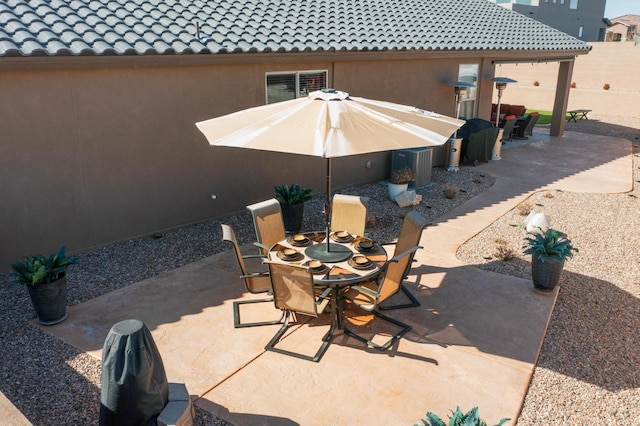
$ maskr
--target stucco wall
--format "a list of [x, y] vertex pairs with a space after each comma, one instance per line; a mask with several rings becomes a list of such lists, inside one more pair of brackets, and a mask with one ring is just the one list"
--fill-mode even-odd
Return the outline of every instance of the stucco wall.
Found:
[[[590, 109], [597, 113], [614, 116], [640, 116], [640, 79], [636, 76], [640, 65], [640, 47], [631, 42], [611, 43], [600, 43], [590, 43], [593, 48], [589, 54], [580, 56], [576, 59], [572, 81], [576, 83], [576, 87], [570, 90], [568, 109]], [[509, 84], [502, 97], [502, 103], [522, 104], [529, 108], [552, 110], [554, 100], [558, 70], [558, 63], [551, 62], [536, 64], [504, 64], [496, 67], [495, 76], [504, 76], [516, 79], [518, 83]], [[609, 91], [602, 88], [606, 82], [610, 85]], [[539, 86], [534, 86], [535, 81], [540, 82]], [[497, 96], [494, 92], [494, 103]]]
[[[195, 122], [265, 103], [264, 75], [266, 71], [327, 69], [334, 87], [362, 96], [404, 103], [450, 115], [454, 114], [453, 90], [441, 82], [456, 80], [459, 60], [414, 59], [390, 64], [373, 60], [349, 62], [316, 61], [233, 64], [200, 63], [196, 60], [156, 58], [40, 58], [0, 62], [0, 113], [3, 123], [0, 157], [0, 241], [0, 270], [8, 270], [8, 264], [27, 254], [55, 252], [62, 244], [73, 252], [246, 210], [246, 204], [273, 197], [273, 185], [293, 182], [312, 187], [316, 193], [325, 193], [326, 164], [324, 159], [229, 148], [212, 148], [195, 126]], [[386, 179], [389, 166], [388, 152], [333, 160], [333, 188]], [[366, 159], [373, 162], [371, 170], [364, 167]], [[444, 162], [442, 152], [436, 156], [436, 162]]]

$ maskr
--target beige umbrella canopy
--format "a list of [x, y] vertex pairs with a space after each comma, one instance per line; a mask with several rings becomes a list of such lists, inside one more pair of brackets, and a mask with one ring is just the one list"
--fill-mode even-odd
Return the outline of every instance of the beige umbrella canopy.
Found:
[[[307, 97], [251, 108], [227, 115], [196, 123], [211, 145], [244, 148], [314, 156], [327, 158], [327, 232], [330, 213], [331, 191], [331, 158], [417, 147], [443, 145], [464, 121], [409, 106], [351, 96], [347, 93], [331, 89], [311, 92]], [[333, 247], [327, 238], [327, 253]]]

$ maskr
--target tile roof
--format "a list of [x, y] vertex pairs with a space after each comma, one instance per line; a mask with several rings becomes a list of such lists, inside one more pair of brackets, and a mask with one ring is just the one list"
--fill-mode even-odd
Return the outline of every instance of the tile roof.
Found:
[[478, 50], [589, 50], [589, 46], [584, 42], [524, 16], [484, 0], [211, 0], [3, 0], [0, 4], [0, 56], [131, 55], [147, 55], [291, 52], [417, 50], [459, 51]]

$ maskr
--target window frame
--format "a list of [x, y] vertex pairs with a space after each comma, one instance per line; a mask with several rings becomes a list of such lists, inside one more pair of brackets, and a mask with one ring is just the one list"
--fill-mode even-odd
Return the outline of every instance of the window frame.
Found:
[[[288, 100], [297, 99], [304, 95], [303, 90], [301, 90], [300, 77], [301, 75], [324, 74], [324, 84], [321, 85], [320, 89], [327, 88], [328, 73], [328, 69], [312, 69], [308, 70], [275, 71], [265, 72], [264, 85], [265, 83], [265, 96], [266, 104], [274, 103]], [[278, 75], [287, 76], [294, 75], [294, 97], [291, 99], [277, 100], [270, 102], [269, 99], [269, 77]]]

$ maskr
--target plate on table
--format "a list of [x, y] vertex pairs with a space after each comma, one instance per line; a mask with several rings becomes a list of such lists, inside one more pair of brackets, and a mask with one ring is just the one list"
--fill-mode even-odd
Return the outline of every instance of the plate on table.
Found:
[[366, 238], [361, 238], [356, 245], [356, 249], [360, 252], [365, 253], [369, 253], [374, 252], [378, 249], [375, 242], [371, 240]]
[[291, 245], [299, 247], [303, 247], [307, 246], [312, 243], [311, 239], [304, 235], [300, 234], [296, 234], [287, 238], [287, 240]]
[[356, 269], [364, 270], [369, 269], [374, 265], [374, 263], [364, 255], [355, 255], [348, 261], [349, 265]]
[[308, 267], [310, 271], [314, 274], [320, 274], [324, 273], [328, 270], [328, 266], [320, 261], [316, 260], [310, 260], [306, 262], [302, 265]]
[[277, 253], [277, 256], [281, 259], [287, 261], [295, 261], [300, 260], [304, 257], [303, 254], [294, 249], [288, 248], [282, 248], [284, 249], [280, 249]]
[[353, 241], [354, 237], [348, 232], [346, 231], [337, 231], [330, 234], [330, 238], [335, 241], [341, 243], [347, 243]]

